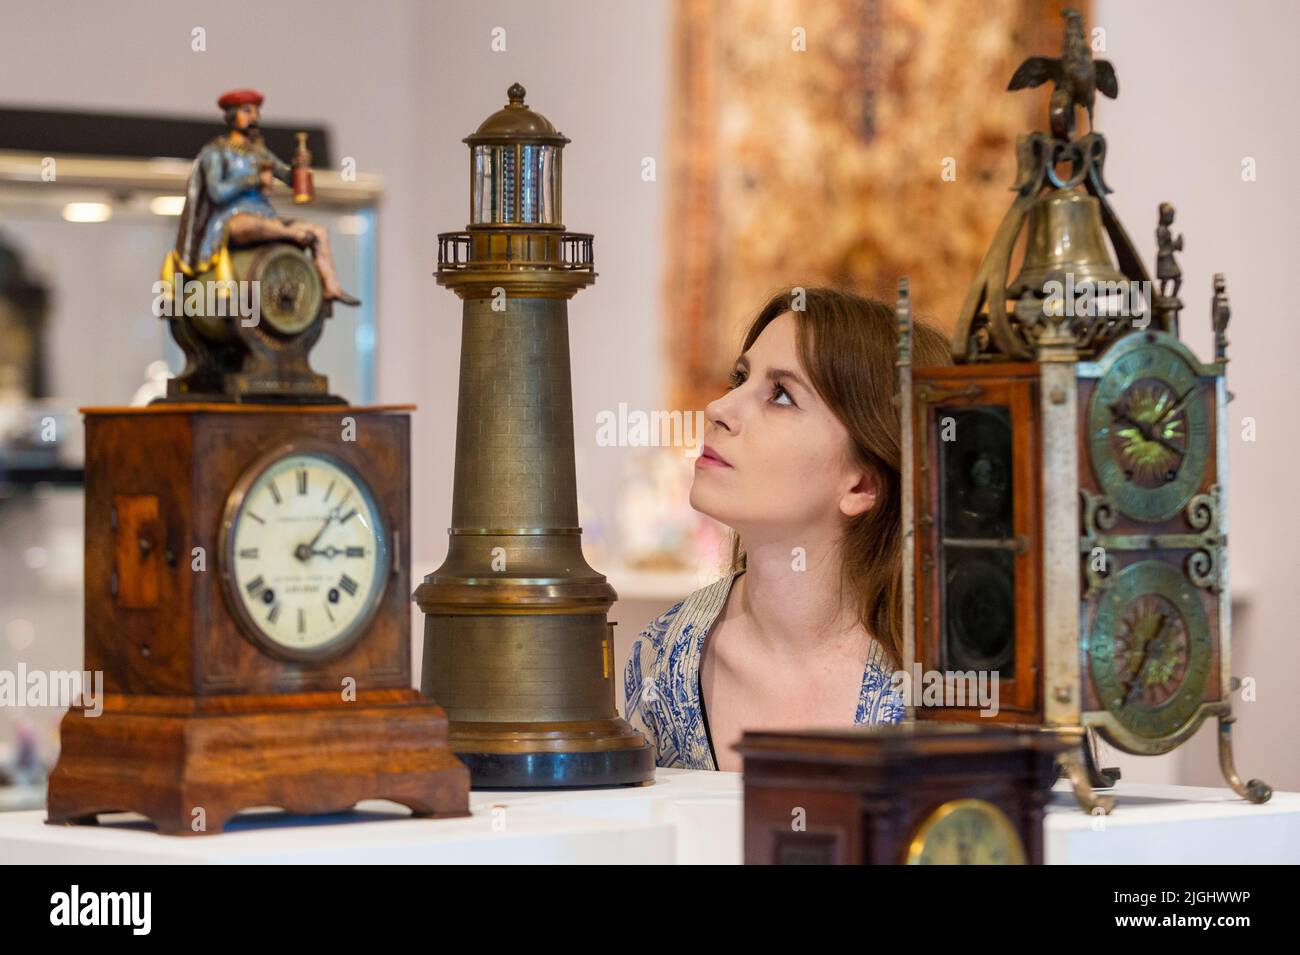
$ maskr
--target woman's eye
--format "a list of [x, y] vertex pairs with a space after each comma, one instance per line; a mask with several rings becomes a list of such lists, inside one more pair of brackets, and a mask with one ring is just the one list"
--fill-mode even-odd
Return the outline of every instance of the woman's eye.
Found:
[[[786, 406], [797, 407], [790, 393], [780, 383], [774, 383], [772, 393], [772, 403]], [[728, 390], [733, 390], [746, 381], [746, 376], [740, 370], [734, 370], [730, 373]], [[777, 400], [783, 397], [786, 400]]]

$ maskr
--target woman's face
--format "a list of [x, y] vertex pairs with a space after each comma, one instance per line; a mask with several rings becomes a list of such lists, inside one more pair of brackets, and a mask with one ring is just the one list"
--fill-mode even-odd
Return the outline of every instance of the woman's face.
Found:
[[849, 432], [811, 387], [809, 375], [798, 359], [795, 318], [787, 311], [769, 323], [734, 368], [731, 389], [707, 406], [703, 453], [697, 461], [690, 499], [691, 506], [738, 531], [750, 544], [760, 537], [794, 537], [837, 532], [845, 519], [869, 509], [875, 501], [875, 485], [869, 474], [853, 464]]

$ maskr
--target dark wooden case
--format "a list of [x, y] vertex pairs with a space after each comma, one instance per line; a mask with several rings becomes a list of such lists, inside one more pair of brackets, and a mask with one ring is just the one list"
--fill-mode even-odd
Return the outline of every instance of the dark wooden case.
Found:
[[946, 411], [973, 405], [1002, 405], [1008, 408], [1013, 440], [1014, 534], [1024, 545], [1014, 554], [1015, 582], [1014, 634], [1016, 666], [1013, 678], [1001, 680], [999, 713], [981, 717], [978, 706], [916, 707], [917, 719], [1033, 724], [1042, 723], [1041, 671], [1043, 655], [1041, 565], [1041, 437], [1036, 410], [1039, 398], [1039, 366], [1035, 363], [1010, 363], [1002, 365], [963, 365], [915, 369], [914, 374], [915, 536], [915, 596], [916, 652], [924, 671], [947, 671], [949, 667], [942, 654], [942, 582], [937, 579], [942, 545], [940, 538], [941, 483], [936, 452], [940, 438], [941, 422]]
[[[109, 692], [199, 695], [337, 690], [343, 677], [354, 677], [359, 690], [411, 687], [409, 594], [409, 416], [364, 408], [244, 410], [246, 406], [191, 406], [171, 404], [142, 409], [90, 410], [86, 412], [86, 668], [103, 671]], [[324, 448], [356, 469], [371, 486], [394, 537], [388, 587], [369, 631], [350, 651], [324, 663], [309, 665], [270, 656], [244, 635], [226, 604], [218, 559], [223, 513], [229, 494], [241, 476], [268, 452], [291, 447]], [[194, 572], [194, 548], [202, 548], [207, 570]], [[354, 430], [355, 441], [341, 440], [345, 426]]]
[[[307, 813], [343, 810], [363, 798], [387, 798], [408, 806], [419, 815], [468, 815], [469, 772], [447, 747], [447, 721], [442, 709], [412, 688], [409, 595], [409, 418], [404, 407], [197, 405], [164, 404], [141, 408], [86, 409], [85, 669], [103, 672], [105, 703], [100, 717], [74, 706], [61, 724], [62, 752], [49, 782], [49, 822], [87, 822], [99, 813], [130, 809], [147, 815], [166, 833], [217, 832], [228, 817], [242, 808], [267, 804]], [[283, 659], [265, 651], [240, 629], [223, 593], [219, 552], [225, 502], [241, 476], [270, 452], [297, 448], [326, 449], [365, 477], [390, 529], [388, 583], [366, 632], [340, 655], [317, 661]], [[202, 808], [203, 830], [193, 825]]]
[[[1077, 736], [1030, 729], [930, 722], [796, 732], [746, 732], [737, 747], [744, 757], [744, 860], [746, 864], [899, 864], [906, 860], [908, 849], [921, 823], [932, 812], [949, 800], [974, 798], [990, 802], [1008, 816], [1020, 837], [1028, 864], [1043, 863], [1043, 817], [1056, 775], [1055, 754], [1080, 744]], [[799, 832], [791, 825], [794, 809], [803, 808], [805, 827]]]

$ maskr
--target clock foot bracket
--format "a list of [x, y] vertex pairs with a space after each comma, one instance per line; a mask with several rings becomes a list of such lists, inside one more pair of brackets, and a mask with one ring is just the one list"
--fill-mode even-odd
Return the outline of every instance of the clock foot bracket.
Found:
[[1108, 815], [1114, 808], [1115, 796], [1095, 794], [1083, 756], [1082, 749], [1063, 752], [1057, 755], [1058, 764], [1070, 780], [1076, 799], [1081, 807], [1090, 814], [1099, 815]]
[[1228, 784], [1237, 795], [1253, 803], [1260, 804], [1267, 802], [1271, 797], [1273, 791], [1270, 785], [1259, 779], [1253, 779], [1243, 783], [1235, 768], [1232, 746], [1232, 725], [1237, 718], [1229, 711], [1219, 716], [1218, 752], [1221, 771]]

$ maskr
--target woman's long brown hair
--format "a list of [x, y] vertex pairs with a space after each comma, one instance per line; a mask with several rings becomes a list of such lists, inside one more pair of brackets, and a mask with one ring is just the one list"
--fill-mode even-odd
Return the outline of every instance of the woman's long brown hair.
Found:
[[[860, 622], [890, 655], [894, 666], [902, 665], [901, 423], [898, 404], [897, 329], [894, 307], [879, 301], [829, 287], [787, 288], [771, 297], [758, 314], [744, 336], [741, 352], [747, 351], [770, 322], [788, 311], [795, 316], [798, 354], [818, 394], [848, 430], [858, 464], [875, 475], [879, 492], [871, 510], [848, 520], [840, 549], [843, 560], [843, 584], [855, 594]], [[918, 320], [913, 325], [911, 354], [914, 367], [950, 364], [950, 345], [940, 331]], [[731, 573], [746, 568], [742, 540], [732, 532]], [[794, 308], [796, 293], [801, 293], [803, 309]]]

